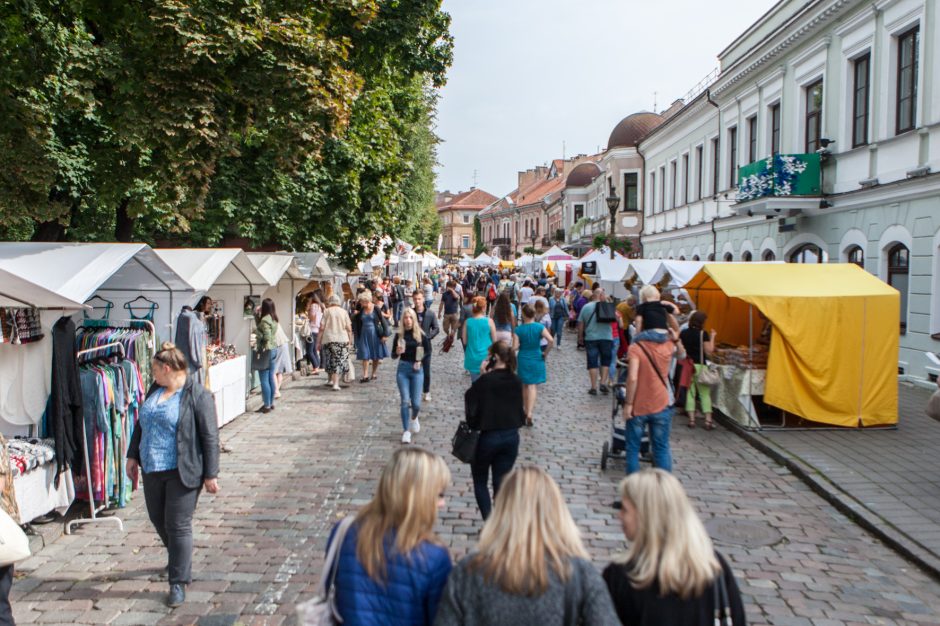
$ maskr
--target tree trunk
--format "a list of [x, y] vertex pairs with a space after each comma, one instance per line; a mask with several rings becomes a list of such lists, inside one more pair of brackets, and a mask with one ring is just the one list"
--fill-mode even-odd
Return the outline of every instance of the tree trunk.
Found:
[[119, 242], [132, 242], [133, 238], [136, 219], [129, 216], [127, 210], [129, 203], [129, 198], [124, 198], [121, 202], [116, 211], [115, 230], [115, 240]]
[[65, 226], [57, 221], [45, 221], [37, 224], [32, 237], [32, 241], [37, 242], [55, 242], [64, 240], [64, 236], [66, 230]]

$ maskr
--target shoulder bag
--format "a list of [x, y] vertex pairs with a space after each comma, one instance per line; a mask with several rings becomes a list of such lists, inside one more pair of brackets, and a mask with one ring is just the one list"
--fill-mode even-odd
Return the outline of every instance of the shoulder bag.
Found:
[[480, 431], [472, 429], [466, 421], [461, 421], [452, 439], [452, 454], [459, 460], [464, 463], [471, 463], [474, 459], [480, 435]]
[[701, 367], [696, 369], [695, 380], [696, 384], [711, 387], [718, 385], [720, 381], [720, 373], [716, 365], [705, 361], [704, 356], [704, 332], [700, 331], [700, 361]]
[[[0, 507], [0, 566], [7, 566], [27, 558], [30, 556], [29, 540], [21, 527]], [[8, 480], [12, 480], [12, 476], [8, 476]]]
[[306, 602], [297, 605], [296, 609], [299, 626], [332, 626], [343, 623], [343, 619], [339, 614], [335, 604], [335, 581], [339, 563], [340, 550], [348, 530], [356, 518], [350, 515], [341, 522], [327, 553], [320, 579], [320, 590], [318, 596]]
[[380, 311], [376, 310], [374, 313], [374, 318], [378, 321], [377, 328], [377, 332], [380, 339], [387, 338], [390, 334], [390, 330], [388, 322], [384, 315], [382, 315]]
[[725, 574], [723, 567], [713, 584], [714, 602], [714, 626], [727, 626], [731, 623], [730, 606], [727, 589], [724, 578]]
[[606, 301], [598, 301], [595, 306], [594, 313], [596, 313], [597, 321], [600, 323], [611, 323], [616, 321], [616, 308], [613, 302]]

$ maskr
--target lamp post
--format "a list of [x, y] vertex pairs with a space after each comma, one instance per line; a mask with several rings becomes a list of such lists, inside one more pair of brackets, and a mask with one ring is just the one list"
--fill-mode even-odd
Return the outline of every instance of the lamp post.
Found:
[[615, 234], [616, 214], [620, 204], [620, 199], [616, 194], [616, 190], [611, 187], [610, 194], [606, 199], [606, 201], [610, 215], [610, 234], [609, 238], [610, 258], [612, 261], [614, 258], [614, 250], [613, 245]]

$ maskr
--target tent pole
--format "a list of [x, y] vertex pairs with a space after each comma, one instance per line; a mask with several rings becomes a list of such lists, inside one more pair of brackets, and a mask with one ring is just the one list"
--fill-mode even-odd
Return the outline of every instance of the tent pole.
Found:
[[[749, 303], [748, 327], [749, 331], [748, 356], [748, 365], [749, 367], [747, 376], [748, 394], [750, 398], [751, 392], [751, 381], [753, 369], [753, 304]], [[750, 411], [748, 413], [749, 419], [754, 425], [758, 431], [761, 429], [761, 424]], [[753, 401], [749, 404], [753, 409]]]
[[[149, 273], [159, 282], [164, 286], [169, 295], [169, 308], [168, 317], [169, 337], [174, 337], [173, 318], [174, 312], [173, 305], [172, 290], [169, 285], [158, 276], [144, 264], [135, 255], [133, 258], [141, 267]], [[154, 333], [154, 340], [156, 340], [155, 331]]]
[[864, 426], [862, 419], [862, 411], [864, 388], [865, 344], [865, 332], [867, 325], [867, 299], [863, 299], [861, 343], [861, 348], [860, 353], [861, 357], [859, 381], [858, 406], [857, 412], [858, 420], [857, 427], [860, 428]]

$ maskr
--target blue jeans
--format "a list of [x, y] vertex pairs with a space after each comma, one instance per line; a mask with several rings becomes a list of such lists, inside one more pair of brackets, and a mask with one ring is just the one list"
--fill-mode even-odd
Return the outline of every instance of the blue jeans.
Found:
[[393, 314], [394, 324], [396, 327], [399, 323], [404, 309], [404, 301], [400, 301], [395, 303], [393, 309]]
[[258, 373], [260, 380], [262, 399], [264, 407], [271, 407], [274, 403], [274, 398], [275, 380], [273, 364], [272, 362], [272, 366], [264, 370], [259, 370]]
[[630, 474], [639, 470], [639, 455], [641, 441], [645, 426], [649, 425], [651, 446], [654, 466], [669, 472], [672, 470], [672, 460], [669, 439], [672, 420], [672, 408], [668, 407], [660, 412], [646, 415], [636, 416], [626, 422], [627, 439], [626, 462], [626, 473]]
[[312, 333], [310, 341], [305, 341], [305, 349], [306, 357], [311, 366], [316, 369], [319, 369], [321, 361], [319, 352], [316, 347], [318, 333]]
[[564, 317], [552, 318], [552, 333], [555, 340], [556, 346], [560, 346], [564, 329], [564, 325], [566, 320]]
[[504, 477], [512, 468], [517, 457], [520, 439], [518, 429], [502, 429], [481, 432], [474, 459], [471, 463], [471, 470], [475, 497], [483, 519], [487, 519], [491, 511], [491, 499], [488, 486], [488, 478], [492, 467], [493, 498], [495, 498]]
[[414, 362], [400, 361], [397, 370], [396, 378], [401, 400], [400, 408], [403, 431], [408, 431], [410, 424], [410, 420], [417, 418], [421, 405], [421, 395], [423, 383], [423, 369], [414, 370]]

